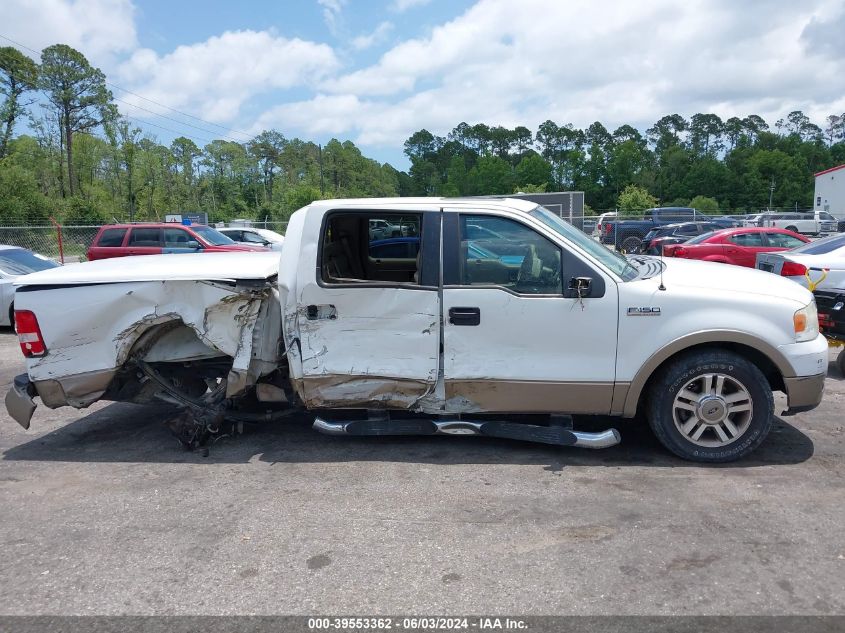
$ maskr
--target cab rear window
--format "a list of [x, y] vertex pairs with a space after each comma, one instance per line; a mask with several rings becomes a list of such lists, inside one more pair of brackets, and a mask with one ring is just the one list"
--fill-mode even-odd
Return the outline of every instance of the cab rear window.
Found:
[[97, 245], [101, 247], [118, 247], [122, 245], [127, 229], [125, 228], [113, 228], [104, 230], [99, 239]]

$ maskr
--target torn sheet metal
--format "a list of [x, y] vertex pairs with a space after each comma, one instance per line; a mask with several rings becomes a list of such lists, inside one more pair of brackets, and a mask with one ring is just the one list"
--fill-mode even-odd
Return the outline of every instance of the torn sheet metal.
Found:
[[[195, 339], [174, 333], [167, 355], [172, 360], [181, 356], [192, 359], [225, 355], [234, 359], [229, 384], [231, 394], [238, 394], [262, 375], [276, 369], [279, 349], [271, 343], [278, 340], [279, 314], [277, 291], [269, 285], [252, 284], [245, 286], [222, 282], [177, 280], [100, 284], [42, 290], [30, 287], [18, 297], [19, 306], [37, 313], [48, 352], [44, 357], [30, 360], [29, 375], [34, 382], [50, 380], [71, 384], [77, 375], [97, 373], [106, 375], [123, 365], [141, 336], [153, 327], [179, 321], [193, 332]], [[76, 387], [71, 405], [86, 406], [101, 396], [102, 385], [97, 384], [98, 393], [82, 394]], [[261, 315], [277, 330], [268, 336]], [[164, 354], [159, 347], [155, 352], [157, 357]]]

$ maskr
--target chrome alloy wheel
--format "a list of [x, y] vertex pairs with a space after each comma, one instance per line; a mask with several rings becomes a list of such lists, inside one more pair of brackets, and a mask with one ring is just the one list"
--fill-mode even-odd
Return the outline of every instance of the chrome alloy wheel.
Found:
[[684, 438], [697, 445], [705, 447], [721, 447], [732, 443], [744, 434], [750, 425], [753, 414], [753, 403], [748, 389], [740, 382], [731, 376], [717, 373], [701, 375], [691, 380], [679, 391], [674, 400], [672, 410], [675, 426]]

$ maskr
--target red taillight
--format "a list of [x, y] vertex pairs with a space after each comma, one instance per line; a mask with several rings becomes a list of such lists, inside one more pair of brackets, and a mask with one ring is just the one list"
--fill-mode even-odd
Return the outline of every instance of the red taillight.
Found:
[[25, 357], [31, 357], [42, 356], [47, 352], [37, 319], [34, 313], [28, 310], [15, 310], [15, 326], [18, 336], [21, 349]]
[[825, 329], [823, 328], [833, 329], [835, 324], [833, 320], [829, 314], [823, 313], [819, 313], [818, 316], [819, 324], [820, 328]]
[[667, 245], [663, 247], [663, 252], [665, 256], [676, 257], [683, 257], [688, 252], [682, 246], [676, 245]]
[[604, 233], [609, 234], [610, 234], [611, 230], [611, 225], [606, 223], [602, 225], [602, 226]]
[[807, 271], [807, 267], [799, 263], [791, 262], [784, 262], [780, 274], [782, 276], [804, 276]]

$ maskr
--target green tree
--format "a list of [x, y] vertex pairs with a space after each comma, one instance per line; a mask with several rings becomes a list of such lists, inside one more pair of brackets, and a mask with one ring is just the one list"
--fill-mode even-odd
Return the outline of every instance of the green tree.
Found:
[[39, 190], [38, 183], [32, 174], [22, 166], [15, 164], [8, 158], [0, 161], [0, 223], [7, 226], [26, 225], [37, 225], [46, 224], [48, 217], [49, 201]]
[[3, 97], [0, 107], [0, 121], [4, 125], [0, 135], [0, 160], [6, 155], [16, 121], [26, 110], [27, 103], [22, 100], [23, 95], [29, 91], [35, 90], [38, 77], [38, 69], [36, 63], [13, 47], [0, 47], [0, 93]]
[[112, 96], [105, 83], [105, 75], [97, 68], [92, 67], [82, 54], [69, 46], [62, 44], [57, 44], [42, 50], [39, 85], [57, 112], [66, 152], [68, 175], [68, 193], [73, 196], [76, 184], [73, 169], [73, 139], [75, 133], [92, 131], [105, 122], [116, 118], [117, 111], [112, 101]]
[[322, 199], [319, 189], [311, 185], [302, 184], [286, 189], [284, 196], [285, 200], [284, 219], [289, 218], [292, 213], [316, 200]]
[[642, 213], [645, 209], [652, 208], [657, 206], [657, 199], [653, 196], [644, 188], [634, 185], [627, 185], [618, 198], [617, 204], [620, 215], [633, 215], [638, 213]]
[[696, 195], [687, 205], [682, 206], [689, 206], [703, 213], [714, 214], [719, 211], [719, 203], [713, 198], [700, 195]]
[[524, 156], [520, 161], [516, 167], [516, 186], [526, 192], [530, 186], [541, 187], [544, 192], [552, 180], [552, 168], [549, 162], [537, 153], [532, 152]]
[[514, 178], [511, 165], [506, 161], [497, 156], [482, 156], [477, 163], [468, 174], [470, 193], [477, 195], [488, 195], [507, 194], [512, 192], [514, 187]]

